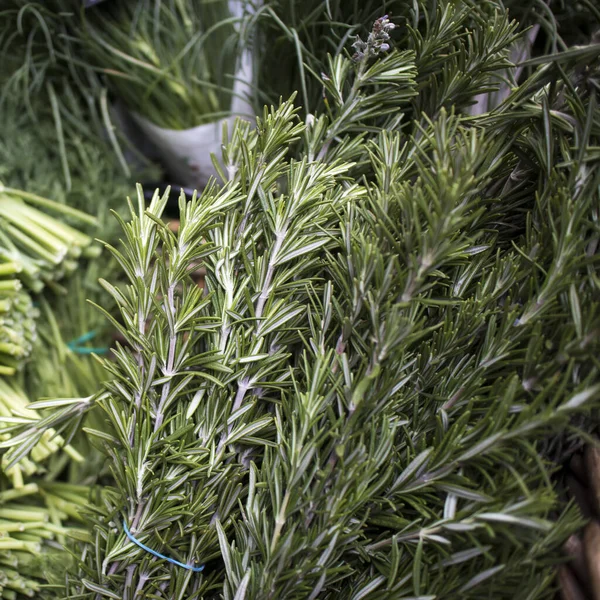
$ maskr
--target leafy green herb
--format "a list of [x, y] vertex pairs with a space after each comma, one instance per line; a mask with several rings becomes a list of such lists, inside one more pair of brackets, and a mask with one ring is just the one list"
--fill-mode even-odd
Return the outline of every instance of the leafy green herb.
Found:
[[[599, 49], [597, 43], [532, 58], [520, 81], [496, 107], [472, 114], [467, 110], [476, 97], [499, 85], [520, 29], [495, 2], [416, 2], [403, 8], [411, 20], [392, 30], [382, 14], [363, 44], [349, 36], [331, 56], [302, 63], [315, 79], [321, 109], [302, 121], [292, 99], [263, 112], [255, 130], [240, 122], [223, 148], [222, 182], [179, 202], [180, 227], [176, 234], [161, 221], [169, 190], [146, 206], [141, 188], [128, 220], [120, 216], [123, 244], [108, 246], [129, 283], [102, 282], [121, 314], [100, 306], [124, 340], [104, 364], [110, 379], [92, 395], [39, 401], [40, 420], [9, 431], [27, 444], [38, 443], [46, 430], [67, 431], [97, 409], [105, 423], [90, 433], [102, 446], [114, 480], [101, 499], [90, 504], [86, 521], [92, 533], [63, 592], [66, 597], [249, 598], [550, 598], [560, 543], [583, 522], [577, 511], [562, 501], [554, 473], [580, 436], [593, 427], [599, 402], [598, 209], [600, 181]], [[196, 574], [161, 560], [131, 542], [122, 526], [124, 519], [136, 539], [182, 563], [203, 562], [205, 570]], [[199, 290], [190, 276], [200, 262], [206, 269], [205, 289]], [[300, 25], [295, 17], [283, 22], [300, 49]], [[276, 10], [268, 3], [260, 14], [279, 27]], [[320, 10], [340, 10], [341, 3], [328, 2]], [[353, 42], [356, 59], [341, 51]], [[7, 460], [27, 458], [13, 448]], [[384, 48], [394, 35], [398, 50]]]
[[235, 24], [239, 19], [231, 12], [227, 0], [199, 0], [195, 1], [163, 0], [157, 1], [143, 0], [139, 1], [111, 2], [88, 11], [74, 9], [75, 14], [80, 13], [76, 35], [84, 57], [91, 67], [104, 74], [111, 88], [129, 107], [157, 125], [171, 129], [186, 129], [229, 115], [240, 50]]

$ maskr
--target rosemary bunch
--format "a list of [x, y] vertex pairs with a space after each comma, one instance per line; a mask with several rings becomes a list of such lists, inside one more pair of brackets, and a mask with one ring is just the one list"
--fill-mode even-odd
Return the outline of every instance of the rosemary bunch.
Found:
[[[600, 13], [592, 0], [569, 2], [562, 0], [546, 3], [535, 0], [505, 0], [501, 3], [484, 1], [465, 0], [451, 4], [421, 0], [413, 2], [402, 0], [364, 0], [360, 2], [343, 0], [266, 1], [263, 8], [248, 17], [247, 30], [253, 32], [257, 41], [255, 65], [257, 75], [256, 104], [276, 103], [280, 96], [287, 97], [296, 90], [304, 113], [311, 114], [326, 111], [320, 77], [325, 52], [336, 55], [349, 50], [349, 43], [358, 35], [367, 38], [371, 22], [386, 12], [398, 26], [392, 34], [392, 39], [399, 47], [416, 49], [421, 56], [423, 75], [435, 73], [435, 84], [442, 86], [435, 94], [447, 101], [447, 106], [457, 106], [455, 95], [461, 86], [443, 90], [448, 83], [457, 82], [461, 69], [470, 65], [463, 60], [468, 37], [475, 31], [483, 32], [478, 18], [487, 12], [485, 19], [492, 18], [495, 8], [506, 10], [514, 28], [523, 35], [509, 42], [513, 51], [492, 67], [493, 57], [501, 59], [496, 44], [505, 36], [500, 28], [497, 36], [487, 35], [488, 47], [481, 45], [475, 54], [485, 58], [488, 86], [493, 93], [508, 79], [511, 85], [512, 73], [507, 73], [507, 57], [517, 64], [525, 61], [530, 50], [537, 57], [565, 50], [574, 45], [586, 45], [597, 32]], [[532, 68], [524, 65], [514, 70], [530, 76]], [[443, 62], [448, 70], [443, 74], [438, 68]], [[468, 104], [476, 101], [477, 95], [468, 97]], [[485, 72], [479, 70], [479, 77], [484, 78]], [[457, 63], [451, 58], [461, 56]]]
[[[497, 3], [447, 2], [419, 13], [423, 3], [413, 3], [412, 21], [401, 32], [384, 16], [348, 52], [322, 57], [318, 67], [324, 110], [303, 123], [290, 100], [262, 113], [255, 131], [239, 123], [223, 151], [222, 187], [211, 185], [199, 196], [180, 198], [180, 228], [175, 234], [160, 220], [169, 195], [157, 193], [147, 207], [141, 190], [128, 220], [122, 219], [123, 245], [109, 248], [129, 281], [125, 288], [104, 281], [121, 314], [106, 314], [126, 341], [105, 364], [111, 378], [94, 396], [43, 401], [40, 421], [10, 432], [25, 444], [38, 444], [47, 428], [62, 431], [93, 409], [101, 409], [105, 424], [86, 431], [102, 445], [114, 479], [105, 497], [87, 512], [94, 541], [83, 543], [75, 574], [66, 584], [66, 597], [275, 599], [550, 598], [559, 545], [583, 522], [575, 508], [564, 504], [553, 476], [563, 455], [552, 452], [548, 439], [580, 440], [593, 427], [600, 397], [598, 231], [600, 114], [598, 104], [600, 48], [593, 43], [531, 62], [532, 72], [495, 110], [479, 115], [464, 114], [476, 95], [489, 91], [490, 75], [505, 67], [518, 29]], [[205, 290], [200, 292], [189, 273], [201, 261], [206, 267]], [[12, 449], [11, 464], [24, 456]], [[388, 49], [393, 34], [400, 49]]]

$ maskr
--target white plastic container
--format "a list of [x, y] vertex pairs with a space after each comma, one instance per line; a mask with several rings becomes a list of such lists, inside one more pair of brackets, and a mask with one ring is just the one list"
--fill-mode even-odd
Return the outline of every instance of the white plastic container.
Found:
[[[251, 121], [255, 119], [254, 109], [247, 99], [251, 97], [253, 74], [251, 53], [247, 51], [242, 54], [235, 79], [230, 116], [212, 123], [203, 124], [187, 130], [176, 130], [161, 128], [135, 112], [130, 113], [133, 119], [158, 153], [163, 166], [168, 170], [173, 183], [197, 189], [205, 186], [211, 176], [215, 176], [216, 172], [212, 163], [211, 154], [215, 154], [220, 161], [223, 124], [226, 120], [230, 132], [237, 117]], [[230, 8], [234, 16], [242, 17], [244, 0], [230, 0]]]

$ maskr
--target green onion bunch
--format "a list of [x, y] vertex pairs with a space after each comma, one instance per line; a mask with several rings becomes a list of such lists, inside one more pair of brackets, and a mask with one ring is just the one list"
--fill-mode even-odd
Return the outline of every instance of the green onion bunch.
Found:
[[[30, 296], [24, 288], [34, 293], [40, 293], [47, 284], [59, 291], [63, 288], [56, 282], [75, 271], [80, 257], [97, 255], [98, 249], [91, 246], [92, 238], [64, 222], [60, 217], [73, 218], [88, 224], [96, 223], [93, 218], [80, 211], [34, 194], [0, 184], [0, 375], [9, 376], [14, 374], [31, 353], [36, 336], [36, 323], [37, 311]], [[58, 214], [57, 218], [40, 209], [49, 209]]]
[[[54, 395], [81, 395], [96, 390], [107, 373], [91, 353], [105, 353], [108, 341], [106, 327], [99, 326], [102, 316], [88, 306], [85, 297], [99, 298], [92, 283], [99, 260], [81, 266], [65, 284], [66, 294], [40, 296], [36, 332], [31, 358], [20, 373], [13, 377], [0, 379], [0, 420], [2, 424], [1, 447], [16, 449], [19, 454], [14, 461], [7, 453], [2, 456], [0, 483], [0, 599], [57, 598], [70, 558], [64, 549], [65, 545], [88, 540], [88, 533], [81, 528], [82, 510], [89, 502], [91, 487], [103, 473], [103, 457], [89, 442], [84, 434], [59, 433], [54, 429], [46, 430], [32, 445], [14, 433], [14, 428], [27, 423], [31, 426], [43, 425], [35, 408], [43, 408], [45, 400], [31, 403], [32, 399]], [[86, 418], [86, 425], [96, 426], [97, 417], [93, 412]]]
[[81, 16], [80, 29], [77, 33], [87, 62], [106, 76], [109, 86], [126, 105], [158, 126], [178, 130], [189, 128], [227, 116], [230, 110], [240, 39], [235, 26], [237, 20], [231, 11], [227, 0], [126, 0], [119, 2], [107, 2], [86, 11], [78, 11]]
[[[106, 343], [106, 334], [101, 332], [89, 342], [81, 334], [95, 328], [99, 317], [85, 302], [85, 294], [95, 295], [87, 286], [88, 276], [94, 274], [95, 261], [91, 261], [66, 282], [67, 294], [39, 298], [36, 338], [30, 360], [22, 372], [13, 377], [0, 379], [0, 420], [2, 424], [1, 444], [5, 448], [15, 448], [28, 454], [14, 460], [6, 454], [2, 456], [0, 483], [0, 598], [57, 598], [56, 586], [64, 585], [64, 572], [71, 560], [64, 550], [65, 544], [87, 540], [87, 533], [80, 528], [82, 508], [88, 504], [91, 487], [101, 474], [103, 458], [82, 434], [74, 436], [51, 429], [46, 431], [32, 444], [13, 434], [13, 428], [28, 423], [32, 426], [40, 422], [40, 413], [30, 408], [43, 407], [44, 401], [33, 403], [32, 399], [59, 393], [66, 395], [81, 395], [97, 388], [105, 375], [104, 369], [91, 355], [92, 351], [102, 352], [103, 348], [89, 346]], [[89, 414], [86, 423], [94, 425], [95, 415]], [[79, 337], [84, 338], [81, 347], [72, 342]]]
[[[10, 463], [7, 456], [3, 456], [2, 466], [5, 474], [11, 481], [14, 488], [23, 488], [25, 477], [44, 470], [43, 463], [48, 457], [57, 452], [62, 448], [69, 457], [78, 462], [83, 462], [84, 459], [76, 449], [65, 443], [65, 441], [55, 430], [51, 429], [44, 432], [40, 439], [30, 446], [30, 457], [21, 459], [17, 464]], [[13, 380], [7, 379], [0, 379], [0, 416], [3, 422], [14, 423], [29, 423], [33, 424], [40, 419], [39, 413], [29, 409], [30, 401], [25, 392], [19, 384]], [[20, 437], [10, 438], [10, 427], [4, 430], [2, 446], [21, 445]]]
[[63, 218], [73, 218], [92, 226], [96, 222], [93, 217], [70, 207], [18, 189], [4, 187], [0, 183], [0, 254], [12, 264], [19, 274], [19, 279], [34, 292], [40, 292], [47, 284], [52, 284], [75, 270], [78, 257], [97, 255], [97, 248], [91, 247], [92, 238], [57, 218], [45, 213], [40, 208], [50, 209]]
[[[37, 312], [33, 305], [31, 298], [28, 294], [19, 289], [21, 285], [20, 280], [14, 278], [0, 279], [0, 375], [11, 375], [15, 373], [20, 360], [28, 356], [31, 352], [36, 333], [36, 320]], [[16, 270], [17, 266], [14, 262], [7, 262], [0, 263], [0, 273], [8, 268]]]
[[[101, 314], [89, 306], [88, 298], [107, 304], [107, 293], [97, 284], [92, 282], [97, 276], [98, 259], [81, 265], [73, 276], [65, 282], [65, 293], [41, 295], [37, 297], [34, 328], [35, 339], [31, 344], [31, 357], [14, 376], [0, 379], [0, 449], [11, 449], [11, 453], [2, 455], [2, 470], [14, 488], [19, 488], [31, 481], [31, 477], [43, 476], [52, 478], [61, 475], [72, 481], [94, 483], [102, 469], [102, 457], [98, 460], [98, 453], [83, 434], [73, 436], [59, 428], [46, 431], [39, 412], [49, 401], [44, 399], [60, 397], [68, 404], [70, 398], [93, 394], [107, 377], [106, 371], [94, 355], [104, 355], [108, 353], [112, 335]], [[14, 432], [25, 424], [34, 427], [40, 425], [44, 430], [32, 444]], [[97, 417], [93, 412], [87, 416], [86, 425], [96, 426]], [[104, 261], [105, 269], [110, 271], [110, 261]]]
[[60, 551], [68, 539], [86, 539], [86, 534], [74, 524], [81, 521], [80, 510], [87, 502], [90, 491], [87, 486], [57, 482], [28, 483], [18, 489], [4, 486], [0, 490], [0, 598], [10, 600], [25, 598], [46, 598], [53, 585], [60, 584], [61, 575], [69, 563], [69, 556]]

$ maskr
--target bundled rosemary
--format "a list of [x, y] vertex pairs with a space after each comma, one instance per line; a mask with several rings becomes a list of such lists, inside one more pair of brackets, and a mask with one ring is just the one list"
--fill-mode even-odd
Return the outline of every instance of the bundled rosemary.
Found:
[[[497, 5], [445, 2], [434, 8], [421, 5], [391, 51], [392, 22], [383, 16], [355, 46], [353, 59], [341, 52], [323, 61], [321, 80], [326, 112], [301, 123], [290, 101], [263, 113], [255, 132], [239, 124], [224, 149], [223, 187], [209, 186], [199, 197], [180, 199], [180, 228], [175, 234], [160, 219], [168, 196], [157, 194], [146, 208], [141, 189], [129, 221], [123, 221], [123, 249], [111, 248], [129, 281], [126, 289], [103, 283], [121, 310], [120, 320], [108, 315], [126, 341], [105, 364], [112, 379], [93, 397], [44, 402], [36, 429], [23, 427], [18, 435], [32, 445], [42, 439], [44, 428], [65, 428], [96, 406], [102, 410], [106, 424], [86, 431], [102, 443], [114, 478], [109, 495], [88, 514], [95, 541], [84, 545], [75, 576], [65, 592], [76, 597], [249, 598], [543, 598], [551, 595], [558, 546], [582, 522], [574, 508], [562, 505], [554, 478], [557, 439], [570, 443], [595, 424], [589, 417], [600, 397], [597, 360], [599, 322], [597, 262], [600, 116], [597, 101], [600, 48], [593, 44], [530, 62], [532, 72], [493, 112], [472, 116], [460, 113], [490, 87], [490, 76], [506, 68], [518, 28]], [[202, 260], [207, 270], [204, 293], [190, 279], [190, 269]]]
[[[298, 92], [298, 103], [302, 108], [303, 115], [326, 111], [321, 79], [314, 76], [321, 73], [325, 54], [337, 55], [357, 36], [368, 37], [370, 24], [386, 11], [399, 26], [391, 35], [392, 39], [417, 50], [420, 82], [423, 87], [434, 83], [441, 86], [431, 97], [446, 98], [452, 105], [461, 86], [468, 94], [474, 89], [461, 78], [460, 70], [476, 69], [480, 78], [485, 79], [485, 72], [477, 70], [483, 61], [489, 66], [488, 91], [494, 97], [503, 86], [509, 89], [514, 84], [512, 72], [531, 72], [531, 66], [522, 64], [516, 68], [508, 62], [491, 64], [494, 53], [481, 45], [472, 55], [473, 63], [456, 61], [444, 53], [455, 52], [454, 57], [465, 56], [451, 33], [459, 30], [463, 11], [471, 9], [473, 17], [492, 4], [487, 1], [467, 0], [452, 4], [429, 1], [407, 2], [403, 0], [363, 0], [359, 2], [344, 0], [279, 0], [265, 3], [264, 9], [248, 16], [247, 31], [258, 32], [256, 58], [257, 85], [255, 89], [258, 105], [276, 103], [279, 98]], [[575, 46], [588, 44], [597, 33], [600, 14], [593, 0], [574, 2], [553, 1], [542, 4], [539, 0], [503, 0], [502, 7], [514, 21], [513, 25], [522, 35], [506, 56], [514, 63], [524, 63], [531, 54], [541, 57]], [[447, 28], [433, 32], [440, 21], [434, 16], [427, 34], [423, 35], [423, 25], [438, 11], [445, 16], [443, 23]], [[440, 62], [444, 62], [449, 70], [443, 75], [438, 69]], [[451, 102], [446, 88], [454, 83]], [[479, 99], [477, 94], [468, 98], [469, 105]], [[483, 31], [479, 23], [473, 31]]]
[[[101, 298], [98, 302], [124, 341], [104, 363], [109, 380], [95, 389], [34, 403], [40, 418], [10, 426], [6, 466], [13, 468], [52, 431], [85, 433], [101, 450], [112, 472], [103, 497], [91, 499], [85, 521], [90, 533], [58, 597], [97, 598], [353, 599], [464, 598], [534, 599], [551, 597], [559, 546], [583, 522], [576, 508], [565, 503], [555, 475], [559, 464], [597, 424], [600, 389], [598, 362], [600, 319], [598, 263], [600, 183], [600, 47], [587, 35], [576, 48], [551, 47], [552, 55], [532, 53], [518, 74], [509, 60], [522, 36], [499, 2], [396, 2], [398, 22], [380, 15], [370, 31], [350, 40], [356, 26], [349, 21], [330, 54], [297, 63], [314, 77], [300, 97], [315, 99], [305, 120], [291, 100], [263, 112], [255, 130], [238, 123], [223, 151], [222, 185], [212, 184], [199, 195], [180, 199], [180, 227], [175, 233], [161, 220], [169, 195], [157, 193], [148, 207], [141, 188], [129, 219], [120, 217], [124, 243], [108, 246], [129, 283], [112, 274], [102, 284], [120, 311]], [[307, 48], [299, 33], [327, 27], [357, 3], [329, 2], [317, 7], [315, 20], [290, 18], [286, 39]], [[477, 98], [502, 87], [507, 72], [515, 81], [483, 111], [469, 110]], [[201, 262], [207, 270], [204, 291], [197, 288], [190, 274]], [[277, 10], [268, 3], [262, 14], [281, 29]], [[83, 430], [79, 425], [88, 414], [98, 419]], [[596, 13], [581, 2], [591, 23]]]

